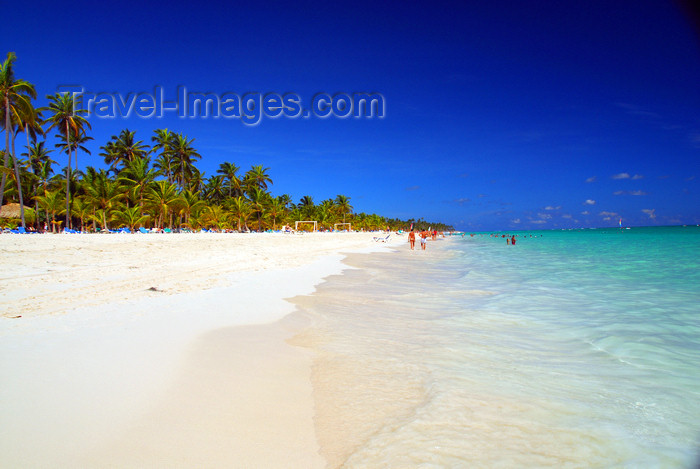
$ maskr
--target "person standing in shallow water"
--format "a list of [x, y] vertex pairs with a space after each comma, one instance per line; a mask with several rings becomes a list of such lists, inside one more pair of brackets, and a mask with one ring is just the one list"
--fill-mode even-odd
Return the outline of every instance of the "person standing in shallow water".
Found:
[[511, 243], [509, 244], [514, 245], [516, 244], [516, 240], [514, 234], [511, 239]]
[[414, 250], [415, 242], [415, 233], [413, 229], [410, 230], [408, 237], [411, 251], [412, 250]]

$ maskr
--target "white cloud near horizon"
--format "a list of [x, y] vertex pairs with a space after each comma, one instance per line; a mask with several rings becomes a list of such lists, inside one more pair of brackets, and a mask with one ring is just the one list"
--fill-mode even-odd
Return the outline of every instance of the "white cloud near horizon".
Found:
[[584, 203], [584, 205], [595, 205], [596, 203], [596, 201], [591, 199], [587, 199]]
[[591, 183], [596, 181], [597, 179], [597, 177], [595, 176], [593, 176], [588, 178], [584, 181], [587, 183]]
[[611, 176], [611, 178], [616, 180], [625, 179], [637, 180], [645, 178], [644, 177], [644, 176], [640, 174], [634, 174], [634, 176], [632, 176], [628, 173], [626, 172], [622, 172], [624, 173], [619, 173]]
[[642, 212], [648, 215], [650, 219], [655, 220], [656, 218], [655, 209], [642, 209]]
[[620, 195], [644, 196], [649, 194], [648, 193], [640, 190], [632, 191], [624, 191], [620, 190], [613, 193], [613, 195], [619, 196]]

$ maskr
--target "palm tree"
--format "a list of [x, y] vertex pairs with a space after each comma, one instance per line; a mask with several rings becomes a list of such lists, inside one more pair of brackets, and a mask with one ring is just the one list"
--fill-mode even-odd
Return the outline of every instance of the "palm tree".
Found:
[[179, 197], [176, 203], [179, 210], [180, 215], [184, 217], [184, 224], [189, 226], [190, 218], [206, 207], [206, 203], [204, 201], [200, 200], [197, 194], [190, 191], [186, 190]]
[[252, 209], [245, 198], [241, 196], [239, 196], [232, 199], [228, 207], [231, 212], [233, 217], [237, 220], [237, 229], [239, 232], [242, 231], [242, 224], [247, 227], [247, 221], [249, 217], [252, 213]]
[[[7, 166], [8, 156], [12, 156], [15, 168], [15, 176], [17, 181], [22, 222], [24, 228], [24, 207], [22, 198], [21, 181], [16, 159], [14, 153], [10, 153], [10, 135], [14, 131], [13, 122], [20, 126], [20, 122], [26, 122], [30, 116], [36, 115], [30, 100], [36, 98], [36, 91], [34, 85], [24, 80], [15, 78], [13, 67], [17, 55], [13, 52], [8, 52], [6, 60], [0, 66], [0, 98], [5, 117], [4, 127], [5, 137], [4, 167]], [[0, 207], [2, 206], [7, 174], [3, 173], [0, 185]]]
[[166, 176], [167, 182], [173, 182], [172, 177], [172, 156], [170, 150], [174, 134], [167, 129], [157, 129], [154, 131], [155, 135], [151, 137], [151, 141], [156, 144], [152, 147], [151, 152], [162, 151], [155, 164], [155, 168], [160, 171], [162, 175]]
[[224, 187], [228, 188], [229, 192], [228, 196], [231, 197], [241, 195], [241, 182], [237, 175], [237, 173], [240, 168], [234, 164], [227, 162], [223, 162], [219, 167], [217, 173], [222, 175], [226, 183]]
[[151, 206], [158, 215], [158, 226], [162, 227], [171, 211], [178, 198], [177, 188], [175, 184], [170, 183], [166, 181], [155, 181], [146, 193], [146, 197]]
[[213, 226], [220, 230], [224, 228], [228, 225], [230, 215], [223, 210], [221, 206], [218, 205], [206, 206], [202, 212], [202, 220], [205, 225], [210, 228]]
[[196, 166], [192, 165], [190, 169], [190, 173], [187, 178], [185, 184], [184, 190], [188, 190], [192, 192], [203, 192], [205, 188], [205, 173], [200, 171]]
[[267, 213], [273, 224], [273, 230], [276, 230], [276, 225], [277, 221], [281, 219], [284, 215], [286, 211], [285, 205], [278, 199], [280, 198], [275, 198], [270, 201], [267, 208]]
[[337, 195], [337, 196], [334, 202], [337, 210], [343, 217], [343, 223], [345, 223], [346, 218], [346, 214], [352, 213], [353, 207], [349, 204], [350, 198], [343, 195]]
[[136, 206], [134, 207], [119, 209], [113, 212], [112, 216], [112, 220], [117, 222], [118, 227], [125, 226], [129, 227], [131, 230], [135, 230], [140, 227], [146, 224], [151, 217], [148, 215], [144, 215], [140, 207]]
[[188, 140], [186, 136], [178, 133], [173, 138], [169, 144], [168, 153], [173, 159], [173, 173], [180, 189], [184, 189], [186, 182], [194, 172], [193, 160], [201, 158], [201, 155], [191, 146], [195, 139]]
[[85, 196], [80, 196], [78, 197], [74, 197], [72, 203], [71, 207], [73, 215], [77, 216], [80, 221], [80, 231], [84, 231], [84, 220], [92, 215], [93, 211], [93, 206], [88, 201]]
[[[23, 131], [26, 137], [28, 150], [30, 147], [30, 136], [32, 141], [35, 142], [38, 135], [45, 135], [40, 123], [41, 119], [41, 113], [31, 105], [24, 108], [22, 113], [17, 116], [17, 131], [12, 138], [12, 150], [14, 157], [16, 178], [19, 173], [17, 166], [17, 162], [15, 150], [15, 139], [18, 132]], [[24, 227], [24, 212], [23, 191], [18, 187], [18, 193], [20, 201], [20, 206], [22, 222]], [[38, 225], [38, 212], [35, 204], [35, 212], [37, 215], [35, 218], [35, 225]], [[35, 176], [33, 164], [29, 161], [29, 167], [32, 171], [32, 175]], [[35, 188], [33, 183], [30, 187], [30, 192], [37, 193], [31, 189]], [[36, 182], [36, 177], [31, 178]]]
[[149, 169], [148, 158], [136, 156], [133, 160], [127, 162], [123, 170], [119, 173], [118, 180], [122, 182], [125, 186], [129, 188], [131, 198], [142, 210], [144, 196], [149, 185], [155, 179], [155, 170]]
[[67, 154], [70, 152], [75, 152], [75, 167], [77, 173], [79, 171], [78, 166], [78, 150], [81, 150], [91, 156], [91, 152], [83, 145], [88, 141], [94, 138], [86, 136], [85, 132], [81, 132], [78, 136], [73, 136], [69, 142], [66, 138], [62, 133], [59, 138], [61, 142], [54, 145], [54, 146]]
[[118, 173], [116, 166], [119, 161], [118, 152], [115, 142], [113, 140], [109, 140], [104, 146], [100, 147], [101, 153], [100, 151], [99, 156], [103, 157], [106, 164], [109, 165], [109, 171], [116, 173]]
[[284, 194], [277, 197], [277, 198], [283, 205], [285, 209], [292, 209], [294, 208], [291, 195], [287, 194]]
[[262, 217], [267, 200], [270, 195], [263, 190], [257, 187], [253, 186], [248, 190], [248, 197], [250, 201], [250, 205], [254, 213], [256, 214], [258, 223], [258, 231], [262, 231]]
[[246, 174], [244, 178], [244, 183], [247, 191], [254, 187], [261, 189], [268, 189], [268, 183], [272, 184], [272, 180], [268, 174], [269, 168], [264, 168], [261, 164], [256, 166], [252, 166], [250, 170]]
[[51, 191], [45, 191], [43, 196], [35, 196], [41, 208], [45, 210], [47, 214], [47, 222], [51, 223], [52, 232], [55, 232], [56, 224], [53, 222], [56, 215], [60, 215], [64, 209], [64, 201], [59, 189]]
[[71, 148], [70, 141], [83, 133], [86, 126], [91, 129], [90, 123], [81, 115], [86, 113], [87, 111], [75, 108], [75, 103], [72, 94], [66, 92], [64, 93], [57, 93], [48, 97], [50, 102], [49, 107], [44, 109], [49, 111], [51, 115], [47, 120], [50, 125], [47, 132], [56, 126], [59, 133], [64, 136], [67, 143], [68, 155], [69, 154], [66, 177], [66, 227], [70, 227], [70, 198]]
[[307, 218], [311, 216], [313, 212], [315, 206], [312, 197], [308, 195], [304, 195], [300, 200], [297, 208], [299, 209], [301, 214]]
[[224, 192], [224, 176], [212, 176], [208, 181], [204, 189], [204, 194], [205, 198], [214, 203], [221, 203], [225, 197]]
[[100, 213], [103, 229], [109, 229], [107, 222], [108, 215], [112, 210], [116, 208], [117, 204], [124, 196], [124, 192], [123, 188], [119, 182], [110, 178], [107, 172], [101, 169], [92, 180], [92, 183], [85, 186], [85, 196], [88, 202], [92, 204], [96, 213]]
[[49, 177], [53, 171], [52, 166], [56, 162], [51, 160], [49, 154], [53, 150], [46, 150], [44, 141], [38, 142], [34, 141], [28, 147], [28, 152], [21, 155], [27, 157], [34, 179], [34, 186], [32, 192], [35, 199], [35, 210], [37, 214], [36, 223], [36, 227], [39, 228], [38, 203], [36, 200], [36, 196], [40, 195], [40, 185], [43, 189], [42, 193], [46, 191]]

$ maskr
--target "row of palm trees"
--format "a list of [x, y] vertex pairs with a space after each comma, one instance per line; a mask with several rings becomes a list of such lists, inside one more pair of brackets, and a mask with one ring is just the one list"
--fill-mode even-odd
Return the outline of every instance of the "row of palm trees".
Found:
[[[49, 226], [54, 232], [62, 227], [93, 231], [127, 227], [131, 229], [156, 227], [174, 229], [256, 230], [277, 229], [283, 225], [305, 220], [316, 220], [321, 229], [332, 229], [336, 223], [352, 223], [353, 229], [405, 229], [408, 222], [387, 219], [376, 214], [354, 213], [349, 197], [342, 195], [315, 204], [311, 196], [304, 196], [295, 205], [290, 195], [274, 196], [268, 191], [272, 182], [268, 169], [259, 164], [240, 175], [241, 168], [230, 162], [220, 164], [216, 174], [207, 178], [195, 165], [201, 156], [194, 147], [194, 139], [165, 129], [155, 130], [149, 145], [138, 139], [135, 132], [126, 128], [100, 148], [107, 170], [87, 166], [83, 171], [78, 168], [78, 154], [91, 154], [84, 144], [93, 139], [86, 134], [91, 127], [69, 93], [49, 95], [47, 108], [36, 108], [31, 104], [37, 93], [32, 84], [14, 77], [15, 54], [10, 52], [0, 68], [0, 96], [4, 118], [5, 145], [0, 192], [0, 205], [7, 199], [19, 202], [21, 211], [20, 222], [25, 227], [25, 194], [33, 203], [34, 209], [28, 209], [34, 226], [39, 230]], [[44, 139], [53, 129], [58, 140], [54, 148], [68, 156], [68, 164], [59, 174], [54, 173], [55, 163]], [[18, 156], [15, 150], [15, 139], [22, 132], [26, 138], [26, 150]], [[433, 224], [439, 230], [445, 225]]]

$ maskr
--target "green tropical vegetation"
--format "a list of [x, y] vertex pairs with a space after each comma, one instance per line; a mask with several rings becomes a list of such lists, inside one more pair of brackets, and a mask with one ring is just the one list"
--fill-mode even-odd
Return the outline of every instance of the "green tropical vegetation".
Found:
[[[234, 162], [222, 162], [214, 175], [207, 177], [195, 164], [203, 157], [196, 149], [194, 138], [166, 129], [157, 129], [150, 137], [150, 146], [136, 131], [125, 129], [101, 146], [99, 155], [107, 169], [87, 165], [81, 170], [78, 165], [78, 153], [90, 154], [84, 144], [93, 138], [88, 135], [91, 126], [84, 116], [86, 111], [75, 108], [72, 96], [68, 93], [49, 95], [47, 108], [35, 108], [32, 103], [37, 96], [33, 84], [14, 77], [15, 54], [10, 52], [0, 67], [0, 94], [6, 147], [0, 156], [2, 185], [0, 189], [0, 203], [17, 203], [22, 208], [19, 219], [0, 218], [0, 227], [27, 226], [27, 220], [37, 232], [46, 229], [55, 232], [67, 228], [85, 231], [150, 228], [174, 230], [216, 230], [249, 231], [277, 230], [298, 221], [315, 220], [320, 230], [329, 230], [339, 223], [351, 223], [353, 230], [407, 229], [413, 223], [417, 229], [451, 230], [452, 226], [421, 220], [400, 220], [354, 211], [350, 197], [341, 194], [316, 204], [311, 195], [303, 195], [296, 204], [290, 194], [276, 196], [271, 193], [273, 181], [269, 168], [258, 164], [243, 172]], [[66, 153], [68, 165], [57, 172], [53, 152]], [[15, 139], [20, 132], [25, 134], [26, 145], [20, 155], [15, 150]], [[52, 150], [47, 139], [55, 141]], [[25, 207], [31, 216], [25, 220]]]

